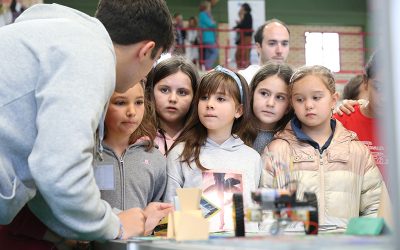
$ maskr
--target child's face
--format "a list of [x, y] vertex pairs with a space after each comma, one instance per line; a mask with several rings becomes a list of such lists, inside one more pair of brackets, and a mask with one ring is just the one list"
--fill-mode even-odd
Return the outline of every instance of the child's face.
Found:
[[215, 136], [219, 137], [224, 136], [224, 137], [230, 135], [235, 118], [239, 118], [242, 114], [242, 105], [237, 105], [234, 100], [229, 94], [222, 92], [221, 88], [218, 88], [217, 92], [208, 96], [200, 96], [198, 107], [198, 113], [200, 122], [207, 128], [209, 138], [210, 137]]
[[258, 83], [253, 95], [253, 111], [258, 121], [259, 128], [269, 130], [274, 129], [277, 123], [287, 112], [289, 108], [288, 86], [282, 79], [275, 75], [269, 77]]
[[332, 112], [332, 108], [334, 108], [338, 97], [338, 93], [332, 94], [319, 76], [312, 75], [308, 75], [299, 80], [294, 83], [293, 90], [291, 97], [292, 104], [296, 115], [302, 124], [302, 128], [311, 128], [330, 126], [330, 121]]
[[144, 114], [145, 109], [144, 106], [144, 91], [142, 85], [138, 83], [133, 86], [134, 87], [129, 88], [126, 92], [121, 94], [116, 92], [111, 97], [106, 116], [105, 120], [105, 124], [107, 129], [107, 138], [112, 137], [117, 137], [126, 136], [127, 138], [138, 128], [142, 121]]
[[161, 123], [161, 125], [165, 124], [174, 125], [178, 124], [181, 125], [185, 122], [185, 117], [189, 110], [193, 97], [193, 91], [190, 79], [187, 75], [180, 71], [176, 73], [168, 76], [157, 83], [154, 88], [154, 94], [156, 107], [156, 111]]

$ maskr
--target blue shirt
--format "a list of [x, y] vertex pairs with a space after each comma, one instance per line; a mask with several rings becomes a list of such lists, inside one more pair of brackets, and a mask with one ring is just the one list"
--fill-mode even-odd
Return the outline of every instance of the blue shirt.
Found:
[[328, 148], [332, 140], [335, 131], [336, 125], [336, 120], [332, 119], [330, 120], [330, 124], [332, 131], [330, 136], [321, 149], [319, 145], [319, 144], [312, 139], [306, 134], [301, 130], [302, 125], [300, 121], [297, 117], [294, 117], [291, 121], [291, 125], [294, 133], [296, 137], [299, 141], [302, 141], [307, 143], [314, 147], [314, 148], [319, 150], [319, 151], [321, 155], [323, 151]]

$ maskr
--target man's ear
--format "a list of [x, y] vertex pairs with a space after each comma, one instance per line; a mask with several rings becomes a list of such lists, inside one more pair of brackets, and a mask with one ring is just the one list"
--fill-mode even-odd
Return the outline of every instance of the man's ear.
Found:
[[141, 60], [147, 57], [147, 56], [151, 56], [151, 53], [152, 51], [155, 47], [155, 42], [153, 41], [144, 41], [143, 44], [141, 44], [138, 55], [140, 60]]
[[262, 52], [261, 49], [262, 49], [260, 44], [257, 42], [255, 43], [256, 47], [256, 51], [258, 56], [260, 56]]
[[237, 108], [235, 113], [235, 117], [236, 119], [240, 118], [243, 114], [243, 104], [240, 104]]

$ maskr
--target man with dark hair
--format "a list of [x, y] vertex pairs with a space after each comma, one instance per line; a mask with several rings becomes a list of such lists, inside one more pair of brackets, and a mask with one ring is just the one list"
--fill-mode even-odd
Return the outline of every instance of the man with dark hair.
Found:
[[[40, 4], [27, 9], [14, 23], [0, 29], [1, 58], [0, 67], [0, 226], [0, 239], [0, 246], [24, 249], [24, 245], [49, 246], [43, 240], [60, 240], [55, 235], [67, 238], [88, 240], [123, 239], [148, 231], [164, 215], [170, 210], [170, 206], [158, 203], [143, 210], [134, 208], [115, 214], [106, 202], [100, 199], [100, 193], [94, 178], [92, 163], [95, 157], [102, 158], [102, 145], [104, 111], [114, 90], [122, 93], [146, 76], [163, 51], [169, 50], [173, 42], [172, 22], [165, 0], [100, 0], [95, 18], [73, 9], [55, 4]], [[94, 136], [98, 127], [98, 137]]]
[[289, 45], [290, 33], [288, 28], [286, 24], [281, 21], [277, 19], [270, 19], [258, 28], [254, 36], [256, 47], [257, 52], [259, 57], [259, 65], [251, 65], [245, 69], [238, 72], [243, 75], [247, 82], [250, 84], [251, 81], [256, 72], [260, 69], [260, 67], [268, 62], [268, 61], [285, 62], [288, 56], [289, 52]]

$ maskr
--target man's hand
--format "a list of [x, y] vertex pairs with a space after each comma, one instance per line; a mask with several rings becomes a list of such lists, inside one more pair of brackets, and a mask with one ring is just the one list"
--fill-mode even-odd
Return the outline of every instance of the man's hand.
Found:
[[144, 235], [148, 235], [151, 234], [154, 229], [163, 218], [169, 214], [169, 212], [173, 211], [173, 205], [169, 203], [153, 202], [152, 202], [148, 204], [148, 205], [144, 210], [145, 218], [146, 216]]
[[360, 104], [359, 101], [355, 100], [343, 100], [342, 104], [335, 109], [334, 113], [339, 114], [337, 115], [341, 116], [345, 113], [349, 115], [350, 114], [355, 111], [354, 106]]
[[121, 239], [126, 239], [135, 236], [139, 236], [144, 234], [146, 218], [146, 216], [143, 210], [139, 208], [130, 208], [132, 209], [125, 210], [118, 214], [119, 219], [122, 224], [124, 231], [123, 238]]

